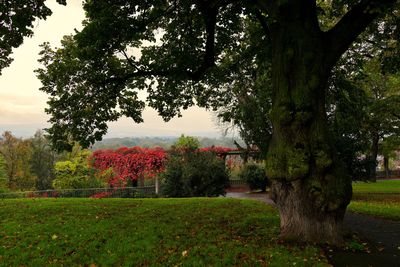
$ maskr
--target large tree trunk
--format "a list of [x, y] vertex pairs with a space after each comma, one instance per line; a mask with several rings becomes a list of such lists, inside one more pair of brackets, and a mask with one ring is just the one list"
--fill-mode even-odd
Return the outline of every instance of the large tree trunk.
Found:
[[[277, 22], [271, 27], [273, 76], [273, 104], [271, 116], [273, 127], [273, 134], [267, 157], [267, 168], [268, 176], [272, 179], [271, 196], [279, 210], [281, 221], [281, 238], [315, 242], [326, 242], [339, 245], [342, 241], [342, 222], [346, 208], [351, 198], [351, 179], [346, 174], [342, 165], [336, 157], [334, 146], [328, 130], [326, 114], [325, 101], [327, 82], [332, 66], [328, 66], [325, 61], [326, 54], [323, 35], [319, 28], [315, 8], [309, 8], [304, 1], [293, 1], [285, 7], [279, 10]], [[286, 19], [279, 19], [280, 15]]]

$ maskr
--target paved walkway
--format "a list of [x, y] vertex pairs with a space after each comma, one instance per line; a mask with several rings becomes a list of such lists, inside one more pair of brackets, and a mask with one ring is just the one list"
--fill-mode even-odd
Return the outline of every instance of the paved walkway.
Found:
[[400, 267], [400, 222], [392, 221], [357, 213], [347, 212], [344, 221], [344, 229], [351, 233], [354, 233], [369, 244], [369, 253], [363, 252], [336, 251], [331, 254], [331, 263], [335, 266], [348, 266], [361, 267], [365, 266], [384, 267]]
[[[370, 246], [369, 249], [369, 253], [365, 252], [337, 251], [328, 252], [328, 256], [331, 264], [339, 267], [343, 266], [354, 267], [367, 267], [371, 266], [376, 267], [400, 267], [400, 222], [393, 221], [377, 218], [371, 216], [349, 212], [345, 214], [344, 225], [345, 231], [356, 234], [363, 240], [367, 241]], [[227, 193], [227, 197], [246, 199], [252, 199], [264, 202], [264, 203], [274, 205], [273, 201], [266, 194], [232, 193]]]
[[243, 199], [251, 199], [263, 202], [267, 204], [274, 205], [274, 202], [268, 197], [266, 193], [252, 193], [252, 194], [244, 192], [230, 192], [226, 194], [226, 197], [236, 198]]

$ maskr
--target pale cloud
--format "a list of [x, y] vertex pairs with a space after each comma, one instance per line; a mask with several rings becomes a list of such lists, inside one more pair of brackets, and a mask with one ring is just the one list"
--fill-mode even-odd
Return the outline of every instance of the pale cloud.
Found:
[[188, 135], [203, 136], [216, 137], [221, 136], [221, 131], [216, 127], [212, 121], [212, 115], [203, 109], [195, 107], [183, 112], [183, 116], [179, 118], [174, 118], [166, 124], [158, 115], [156, 111], [150, 108], [146, 109], [143, 114], [144, 123], [136, 124], [130, 118], [123, 118], [116, 122], [109, 124], [110, 130], [108, 135], [109, 137], [114, 136], [118, 137], [129, 136], [178, 136], [182, 134]]
[[31, 135], [38, 129], [48, 127], [47, 121], [49, 116], [44, 112], [48, 95], [38, 90], [41, 85], [33, 70], [39, 67], [38, 58], [40, 49], [39, 45], [44, 42], [48, 41], [54, 46], [59, 46], [62, 36], [73, 33], [75, 28], [79, 28], [84, 15], [79, 0], [70, 1], [69, 7], [64, 7], [57, 4], [55, 0], [52, 0], [47, 2], [54, 13], [47, 21], [37, 21], [34, 25], [34, 36], [31, 38], [25, 38], [23, 45], [15, 50], [12, 56], [14, 60], [10, 67], [3, 70], [3, 74], [0, 78], [0, 131], [11, 130], [17, 135], [24, 136]]
[[[5, 69], [0, 77], [0, 131], [9, 130], [20, 136], [32, 135], [37, 129], [49, 127], [47, 121], [49, 116], [44, 112], [48, 95], [38, 90], [41, 85], [33, 70], [39, 68], [38, 58], [40, 49], [39, 45], [45, 42], [50, 42], [52, 46], [60, 46], [60, 41], [63, 36], [74, 33], [74, 29], [81, 29], [81, 21], [85, 19], [80, 0], [69, 0], [67, 7], [58, 5], [55, 0], [47, 0], [48, 5], [53, 11], [53, 15], [45, 21], [39, 21], [35, 23], [33, 38], [26, 38], [23, 45], [15, 50], [13, 54], [14, 61], [10, 67]], [[131, 119], [123, 118], [116, 122], [109, 124], [109, 137], [118, 136], [176, 136], [182, 133], [192, 135], [219, 136], [220, 132], [213, 122], [211, 112], [195, 107], [184, 111], [182, 118], [175, 118], [166, 124], [153, 109], [147, 108], [143, 115], [145, 122], [141, 124], [135, 124]]]
[[31, 96], [21, 95], [9, 93], [0, 93], [0, 98], [2, 102], [4, 108], [4, 104], [7, 105], [24, 106], [28, 106], [32, 107], [39, 106], [38, 103], [42, 98], [43, 97], [39, 95], [35, 96]]

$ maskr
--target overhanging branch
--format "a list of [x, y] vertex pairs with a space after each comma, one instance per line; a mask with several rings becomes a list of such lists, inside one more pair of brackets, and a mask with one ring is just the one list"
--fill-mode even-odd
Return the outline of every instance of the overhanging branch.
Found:
[[270, 40], [270, 30], [267, 21], [266, 17], [261, 13], [259, 9], [255, 9], [254, 12], [255, 15], [257, 19], [260, 23], [261, 27], [262, 27], [265, 34], [268, 39]]
[[197, 81], [203, 76], [208, 69], [214, 67], [215, 65], [216, 52], [215, 49], [215, 34], [216, 26], [218, 11], [218, 7], [210, 7], [206, 4], [204, 5], [199, 5], [205, 24], [206, 35], [205, 50], [204, 57], [203, 61], [201, 65], [195, 72], [189, 73], [190, 79]]
[[132, 78], [139, 77], [155, 77], [153, 76], [164, 77], [179, 76], [184, 77], [189, 80], [199, 81], [209, 69], [215, 66], [216, 55], [215, 44], [216, 25], [218, 12], [218, 7], [211, 7], [205, 4], [199, 6], [204, 19], [205, 25], [205, 33], [206, 37], [205, 44], [205, 49], [202, 63], [200, 65], [196, 70], [184, 70], [178, 67], [175, 68], [163, 69], [140, 68], [133, 63], [125, 53], [124, 51], [120, 51], [125, 57], [129, 65], [133, 68], [132, 72], [127, 74], [123, 76], [114, 77], [107, 80], [107, 82], [117, 82], [126, 81]]
[[394, 6], [397, 0], [362, 0], [345, 14], [339, 22], [331, 29], [325, 33], [326, 39], [325, 45], [328, 51], [330, 51], [327, 61], [331, 66], [335, 64], [342, 54], [349, 48], [352, 43], [368, 26], [376, 18], [390, 8]]
[[398, 119], [400, 119], [400, 115], [393, 112], [392, 111], [392, 116], [393, 116]]

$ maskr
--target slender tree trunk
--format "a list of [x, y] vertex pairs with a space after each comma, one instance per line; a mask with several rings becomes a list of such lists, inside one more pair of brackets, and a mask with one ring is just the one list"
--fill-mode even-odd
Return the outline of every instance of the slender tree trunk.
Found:
[[157, 196], [160, 192], [160, 187], [159, 178], [157, 175], [155, 178], [155, 193]]
[[389, 157], [385, 156], [384, 157], [384, 166], [385, 178], [390, 178], [389, 162]]
[[343, 166], [336, 157], [334, 146], [328, 130], [325, 105], [325, 99], [327, 82], [332, 66], [326, 66], [325, 56], [328, 51], [324, 51], [323, 36], [319, 28], [316, 13], [301, 1], [292, 1], [293, 5], [304, 5], [304, 7], [289, 7], [280, 11], [279, 15], [286, 19], [278, 19], [279, 23], [271, 27], [273, 78], [273, 104], [271, 116], [273, 127], [273, 133], [269, 148], [267, 159], [267, 175], [272, 179], [271, 196], [279, 210], [281, 222], [281, 236], [285, 239], [293, 239], [314, 242], [342, 243], [342, 222], [346, 208], [351, 198], [351, 179], [346, 174]]
[[377, 163], [377, 159], [379, 147], [379, 136], [378, 134], [374, 134], [372, 140], [371, 152], [370, 156], [370, 160], [369, 181], [374, 182], [376, 182], [376, 178], [377, 172], [376, 174]]

